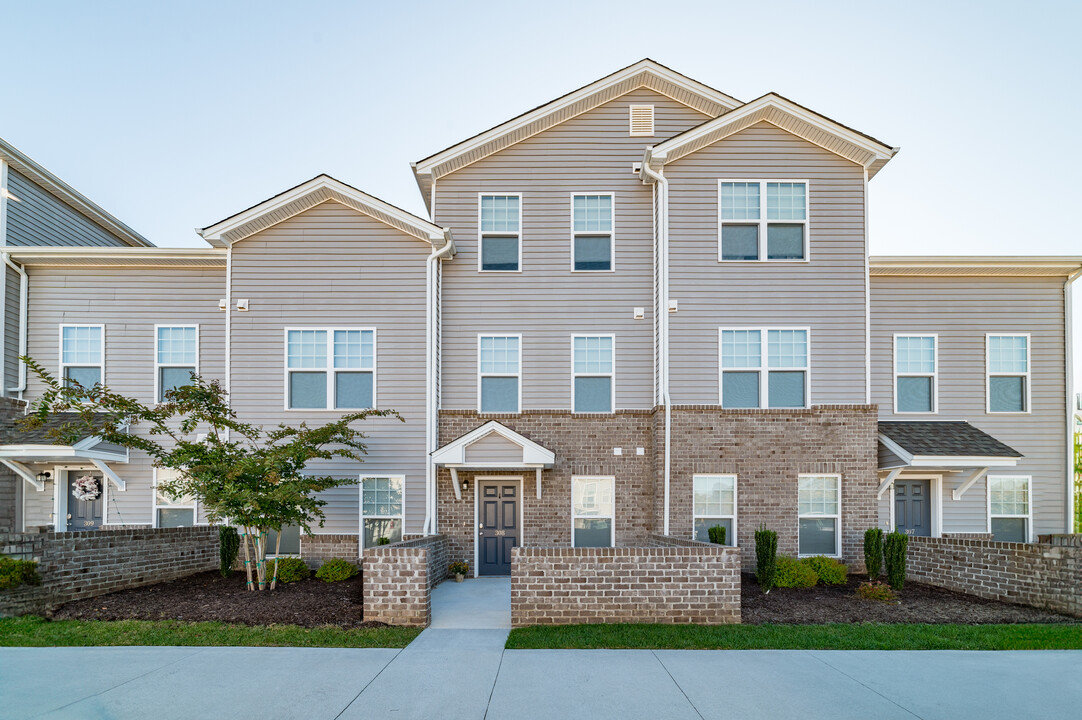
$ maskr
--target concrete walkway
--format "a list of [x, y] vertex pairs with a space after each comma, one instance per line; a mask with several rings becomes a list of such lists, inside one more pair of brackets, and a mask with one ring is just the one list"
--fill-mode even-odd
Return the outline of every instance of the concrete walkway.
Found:
[[510, 625], [508, 581], [482, 579], [438, 585], [433, 598], [433, 624], [406, 649], [208, 648], [0, 648], [0, 718], [228, 718], [523, 718], [576, 717], [661, 720], [689, 718], [980, 718], [984, 720], [1076, 716], [1082, 704], [1082, 652], [979, 652], [502, 650]]

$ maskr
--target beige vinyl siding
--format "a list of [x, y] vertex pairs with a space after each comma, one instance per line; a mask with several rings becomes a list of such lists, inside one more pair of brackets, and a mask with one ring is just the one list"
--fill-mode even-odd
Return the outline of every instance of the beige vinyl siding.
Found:
[[123, 246], [128, 245], [72, 209], [13, 169], [9, 169], [9, 190], [18, 201], [8, 201], [8, 233], [7, 244], [22, 246]]
[[[477, 334], [522, 334], [522, 409], [569, 409], [571, 405], [571, 335], [615, 333], [616, 363], [616, 408], [650, 408], [654, 402], [653, 279], [653, 193], [632, 171], [633, 164], [641, 161], [645, 147], [705, 121], [708, 117], [660, 94], [641, 88], [437, 180], [435, 214], [437, 224], [452, 227], [459, 252], [443, 269], [442, 408], [472, 409], [477, 407]], [[521, 193], [522, 269], [520, 273], [478, 273], [477, 236], [478, 194]], [[573, 193], [615, 193], [615, 272], [575, 273], [571, 271], [571, 197]], [[656, 138], [629, 137], [629, 105], [654, 104]], [[644, 320], [633, 320], [635, 306], [646, 308]]]
[[466, 463], [474, 462], [485, 463], [505, 462], [521, 463], [523, 459], [523, 448], [517, 444], [495, 433], [492, 433], [464, 447]]
[[[225, 286], [223, 269], [170, 268], [149, 272], [144, 268], [30, 268], [28, 354], [55, 374], [59, 369], [59, 328], [61, 324], [100, 324], [105, 326], [105, 382], [111, 389], [149, 404], [154, 402], [155, 324], [199, 325], [199, 371], [207, 379], [222, 379], [224, 367], [224, 315], [216, 306]], [[147, 456], [133, 452], [129, 463], [111, 463], [112, 467], [128, 486], [124, 492], [109, 487], [106, 521], [115, 524], [149, 524], [152, 520], [152, 466]], [[40, 493], [32, 488], [27, 491], [27, 526], [48, 524], [53, 502], [51, 493]], [[42, 384], [31, 373], [25, 398], [32, 401], [41, 394]]]
[[[431, 249], [428, 244], [336, 202], [328, 201], [234, 245], [232, 259], [233, 299], [249, 299], [251, 310], [232, 315], [232, 394], [234, 406], [246, 421], [268, 425], [306, 422], [312, 425], [328, 423], [348, 411], [285, 410], [285, 327], [376, 328], [376, 402], [380, 408], [398, 410], [406, 423], [390, 418], [372, 418], [355, 426], [367, 435], [368, 455], [363, 464], [342, 460], [315, 463], [312, 470], [355, 479], [362, 475], [404, 475], [406, 533], [418, 533], [423, 529], [425, 472], [425, 376], [426, 258]], [[327, 491], [326, 522], [316, 533], [357, 533], [359, 488], [355, 484]]]
[[[810, 404], [844, 404], [865, 402], [864, 168], [767, 123], [760, 123], [665, 166], [665, 175], [669, 178], [670, 296], [679, 301], [679, 312], [670, 316], [671, 395], [673, 404], [718, 404], [719, 395], [719, 326], [810, 327]], [[810, 262], [718, 262], [718, 180], [743, 178], [808, 180]]]
[[[1063, 532], [1066, 466], [1065, 431], [1064, 318], [1062, 279], [1053, 277], [915, 277], [872, 275], [871, 282], [873, 401], [879, 404], [881, 419], [966, 420], [1025, 455], [1015, 469], [991, 470], [991, 474], [1033, 475], [1032, 493], [1036, 533]], [[897, 333], [938, 333], [939, 414], [893, 415], [893, 335]], [[985, 333], [1031, 334], [1031, 414], [990, 414], [986, 413]], [[985, 480], [969, 490], [961, 501], [944, 501], [944, 532], [984, 531], [987, 513], [984, 497]], [[945, 489], [952, 488], [960, 481], [952, 478], [944, 481]]]

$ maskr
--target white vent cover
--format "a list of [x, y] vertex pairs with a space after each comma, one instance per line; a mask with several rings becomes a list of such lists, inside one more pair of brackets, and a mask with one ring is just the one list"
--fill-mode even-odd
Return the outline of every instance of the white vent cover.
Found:
[[643, 136], [650, 137], [654, 136], [654, 105], [631, 105], [629, 110], [630, 136]]

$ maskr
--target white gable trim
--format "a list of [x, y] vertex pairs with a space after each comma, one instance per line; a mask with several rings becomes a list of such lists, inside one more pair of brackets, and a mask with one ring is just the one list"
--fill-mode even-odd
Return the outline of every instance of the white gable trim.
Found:
[[[514, 431], [493, 420], [475, 429], [432, 453], [432, 461], [437, 465], [456, 468], [463, 467], [518, 467], [547, 468], [553, 466], [555, 459], [554, 453]], [[520, 463], [467, 463], [465, 456], [466, 447], [494, 432], [511, 442], [523, 448], [523, 455]]]
[[450, 230], [438, 226], [326, 175], [321, 175], [209, 227], [196, 231], [210, 244], [217, 247], [227, 247], [238, 241], [269, 228], [329, 200], [334, 200], [412, 236], [430, 243], [438, 249], [453, 241]]

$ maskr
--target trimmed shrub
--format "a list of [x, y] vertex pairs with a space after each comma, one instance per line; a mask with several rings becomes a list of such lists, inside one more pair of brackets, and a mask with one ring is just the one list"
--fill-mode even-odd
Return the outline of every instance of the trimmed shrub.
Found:
[[[285, 583], [296, 582], [308, 578], [311, 574], [309, 568], [301, 558], [287, 557], [277, 559], [277, 581]], [[273, 573], [275, 572], [275, 562], [272, 558], [267, 561], [267, 581], [271, 581]]]
[[800, 561], [811, 568], [816, 574], [820, 583], [826, 585], [840, 585], [846, 583], [848, 570], [847, 566], [835, 559], [820, 555], [804, 558]]
[[808, 588], [813, 587], [818, 583], [819, 578], [814, 569], [809, 565], [787, 556], [777, 557], [776, 564], [775, 586], [781, 588]]
[[894, 590], [887, 584], [881, 581], [873, 581], [869, 582], [862, 582], [858, 587], [856, 591], [857, 596], [863, 599], [868, 600], [884, 602], [890, 602], [895, 600], [896, 596]]
[[235, 528], [228, 526], [221, 526], [219, 529], [220, 551], [220, 572], [223, 577], [230, 577], [232, 573], [232, 569], [237, 557], [239, 549], [240, 540]]
[[0, 555], [0, 590], [13, 589], [22, 585], [41, 585], [42, 580], [37, 570], [37, 562], [30, 560], [20, 560]]
[[451, 575], [467, 575], [469, 572], [469, 567], [467, 563], [462, 561], [457, 561], [450, 564], [449, 571]]
[[755, 533], [756, 555], [756, 578], [764, 593], [768, 593], [775, 585], [775, 577], [777, 566], [777, 533], [766, 528], [765, 524], [761, 524], [759, 529]]
[[897, 591], [903, 588], [906, 576], [906, 559], [909, 536], [903, 533], [895, 531], [886, 535], [884, 541], [884, 557], [888, 582], [893, 589]]
[[335, 582], [347, 580], [357, 575], [360, 572], [356, 565], [344, 559], [334, 558], [322, 564], [315, 574], [316, 578], [326, 582]]
[[725, 545], [726, 543], [726, 533], [727, 531], [725, 527], [720, 525], [716, 525], [708, 528], [709, 541], [714, 544]]
[[864, 535], [864, 555], [867, 572], [871, 580], [875, 580], [880, 574], [882, 569], [883, 555], [883, 531], [879, 528], [868, 528]]

